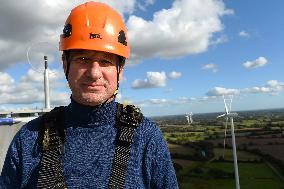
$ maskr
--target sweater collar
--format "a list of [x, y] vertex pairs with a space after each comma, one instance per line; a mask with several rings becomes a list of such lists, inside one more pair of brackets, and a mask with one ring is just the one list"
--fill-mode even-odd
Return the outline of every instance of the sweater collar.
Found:
[[67, 110], [67, 114], [68, 118], [67, 119], [71, 121], [73, 124], [76, 123], [76, 125], [97, 126], [114, 124], [115, 122], [116, 116], [117, 104], [114, 100], [108, 103], [102, 104], [104, 105], [90, 106], [84, 105], [77, 103], [71, 96], [71, 103], [68, 105]]

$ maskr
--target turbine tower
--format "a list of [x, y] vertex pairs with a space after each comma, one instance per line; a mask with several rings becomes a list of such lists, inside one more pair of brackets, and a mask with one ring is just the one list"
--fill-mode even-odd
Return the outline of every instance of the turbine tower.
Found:
[[[238, 114], [237, 113], [233, 113], [231, 112], [231, 108], [232, 104], [233, 96], [231, 96], [228, 98], [227, 99], [223, 96], [224, 103], [225, 109], [225, 113], [221, 115], [217, 116], [217, 118], [225, 117], [226, 120], [225, 125], [225, 131], [224, 146], [224, 150], [225, 150], [226, 131], [227, 129], [228, 120], [230, 119], [231, 127], [232, 144], [233, 150], [234, 168], [235, 175], [236, 189], [240, 189], [239, 177], [238, 168], [237, 158], [236, 145], [234, 129], [234, 123], [233, 118], [238, 116]], [[227, 104], [227, 103], [229, 103], [229, 110]], [[223, 158], [224, 156], [224, 151], [223, 152]]]
[[192, 116], [193, 114], [191, 111], [190, 113], [186, 113], [185, 117], [186, 117], [188, 124], [189, 125], [191, 125], [193, 122]]

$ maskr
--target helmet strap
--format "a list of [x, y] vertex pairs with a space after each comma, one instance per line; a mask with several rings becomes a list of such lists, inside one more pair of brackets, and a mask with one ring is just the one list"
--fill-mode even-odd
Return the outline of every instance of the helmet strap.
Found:
[[116, 89], [114, 93], [114, 99], [118, 93], [119, 89], [119, 80], [120, 68], [120, 64], [118, 63], [116, 64], [117, 74], [117, 85]]
[[64, 51], [63, 55], [64, 57], [63, 58], [65, 59], [67, 66], [65, 74], [66, 79], [68, 82], [68, 78], [70, 67], [70, 59], [69, 61], [70, 57], [69, 51]]
[[120, 56], [119, 59], [120, 61], [116, 64], [117, 74], [117, 87], [115, 91], [113, 97], [114, 95], [114, 99], [118, 93], [119, 89], [119, 77], [121, 69], [124, 65], [125, 63], [125, 58]]

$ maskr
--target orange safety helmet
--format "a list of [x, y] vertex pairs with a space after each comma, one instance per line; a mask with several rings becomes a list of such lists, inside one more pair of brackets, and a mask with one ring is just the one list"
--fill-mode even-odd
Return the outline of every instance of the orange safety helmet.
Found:
[[63, 30], [63, 34], [60, 35], [60, 39], [59, 48], [62, 52], [64, 50], [79, 49], [94, 50], [107, 52], [111, 53], [116, 54], [125, 58], [129, 58], [130, 53], [130, 49], [128, 40], [127, 31], [125, 24], [122, 17], [119, 13], [109, 6], [105, 4], [97, 2], [87, 2], [76, 7], [72, 10], [70, 14], [65, 23], [65, 26]]

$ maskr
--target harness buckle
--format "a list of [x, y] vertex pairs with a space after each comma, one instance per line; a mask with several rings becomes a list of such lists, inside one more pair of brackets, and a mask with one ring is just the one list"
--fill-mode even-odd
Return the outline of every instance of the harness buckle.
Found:
[[43, 144], [43, 148], [44, 150], [48, 150], [49, 148], [50, 141], [49, 134], [49, 128], [46, 128], [44, 132]]

